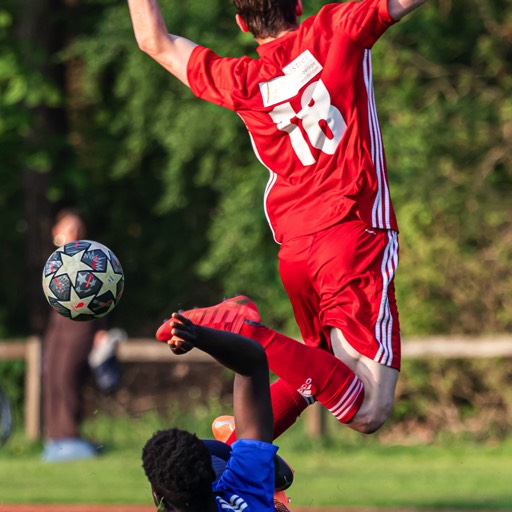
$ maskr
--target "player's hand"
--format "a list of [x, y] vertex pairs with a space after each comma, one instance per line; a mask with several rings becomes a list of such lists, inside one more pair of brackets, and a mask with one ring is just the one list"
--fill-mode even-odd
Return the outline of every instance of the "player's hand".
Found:
[[189, 352], [195, 345], [197, 339], [194, 324], [188, 319], [178, 313], [173, 313], [171, 319], [164, 322], [157, 331], [156, 336], [159, 341], [166, 342], [174, 353], [178, 355]]

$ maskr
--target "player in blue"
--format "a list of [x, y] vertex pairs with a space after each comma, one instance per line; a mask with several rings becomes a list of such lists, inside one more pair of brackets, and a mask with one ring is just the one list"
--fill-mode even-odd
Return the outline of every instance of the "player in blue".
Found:
[[194, 434], [175, 428], [155, 433], [144, 446], [142, 456], [143, 468], [150, 483], [154, 500], [159, 512], [214, 512], [227, 510], [251, 512], [275, 512], [274, 497], [275, 472], [274, 461], [278, 447], [272, 444], [273, 434], [273, 417], [269, 387], [269, 372], [267, 360], [264, 350], [257, 342], [233, 333], [196, 325], [178, 313], [173, 313], [171, 321], [172, 338], [167, 342], [175, 354], [183, 354], [195, 348], [206, 352], [223, 365], [234, 372], [233, 408], [237, 431], [237, 440], [234, 444], [227, 464], [218, 480], [213, 468], [211, 455], [207, 445]]

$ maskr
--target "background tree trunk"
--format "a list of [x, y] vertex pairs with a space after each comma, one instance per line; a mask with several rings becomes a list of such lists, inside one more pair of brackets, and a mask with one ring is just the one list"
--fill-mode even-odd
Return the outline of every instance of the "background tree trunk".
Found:
[[[52, 208], [48, 198], [49, 187], [58, 167], [65, 166], [67, 149], [66, 136], [68, 126], [65, 110], [62, 105], [49, 107], [41, 93], [41, 105], [27, 105], [30, 117], [30, 130], [25, 134], [24, 147], [31, 158], [26, 159], [22, 182], [23, 192], [23, 208], [26, 249], [26, 285], [28, 320], [30, 333], [40, 333], [44, 328], [48, 311], [48, 307], [41, 292], [41, 274], [43, 265], [51, 251], [51, 240]], [[30, 75], [35, 77], [40, 74], [59, 91], [65, 91], [65, 67], [57, 61], [56, 55], [63, 47], [66, 35], [66, 7], [56, 0], [19, 0], [19, 18], [16, 35], [20, 42], [24, 64], [29, 68]], [[32, 97], [38, 97], [39, 91], [33, 91]], [[33, 82], [29, 87], [35, 87]]]

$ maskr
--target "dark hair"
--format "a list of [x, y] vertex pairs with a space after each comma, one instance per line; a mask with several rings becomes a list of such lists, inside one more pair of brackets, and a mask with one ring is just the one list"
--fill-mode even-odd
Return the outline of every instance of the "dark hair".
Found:
[[235, 5], [237, 12], [243, 20], [254, 37], [263, 39], [269, 37], [275, 37], [281, 32], [295, 27], [298, 23], [296, 11], [297, 0], [230, 0]]
[[204, 510], [211, 499], [212, 491], [212, 483], [216, 477], [212, 467], [210, 453], [207, 447], [195, 434], [174, 428], [156, 432], [147, 442], [142, 451], [142, 466], [147, 477], [157, 495], [158, 500], [163, 502], [164, 508], [166, 503], [172, 506], [194, 510]]

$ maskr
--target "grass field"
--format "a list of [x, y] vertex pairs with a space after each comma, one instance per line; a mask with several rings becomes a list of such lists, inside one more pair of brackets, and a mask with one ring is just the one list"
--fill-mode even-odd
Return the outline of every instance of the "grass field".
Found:
[[[493, 446], [470, 441], [454, 440], [428, 445], [405, 446], [400, 444], [382, 445], [372, 438], [357, 435], [338, 425], [329, 429], [333, 436], [320, 442], [308, 439], [299, 423], [279, 440], [280, 452], [296, 470], [295, 481], [289, 492], [296, 507], [354, 507], [381, 508], [395, 511], [401, 509], [460, 510], [512, 510], [512, 439]], [[28, 444], [18, 432], [0, 452], [0, 505], [20, 503], [115, 504], [151, 505], [148, 486], [140, 466], [140, 451], [143, 443], [155, 430], [169, 426], [155, 415], [139, 419], [116, 419], [97, 417], [87, 422], [86, 429], [90, 437], [105, 440], [106, 452], [96, 460], [52, 464], [40, 462], [40, 443]], [[197, 432], [199, 436], [209, 437], [209, 423], [200, 417], [180, 422], [180, 426]]]

